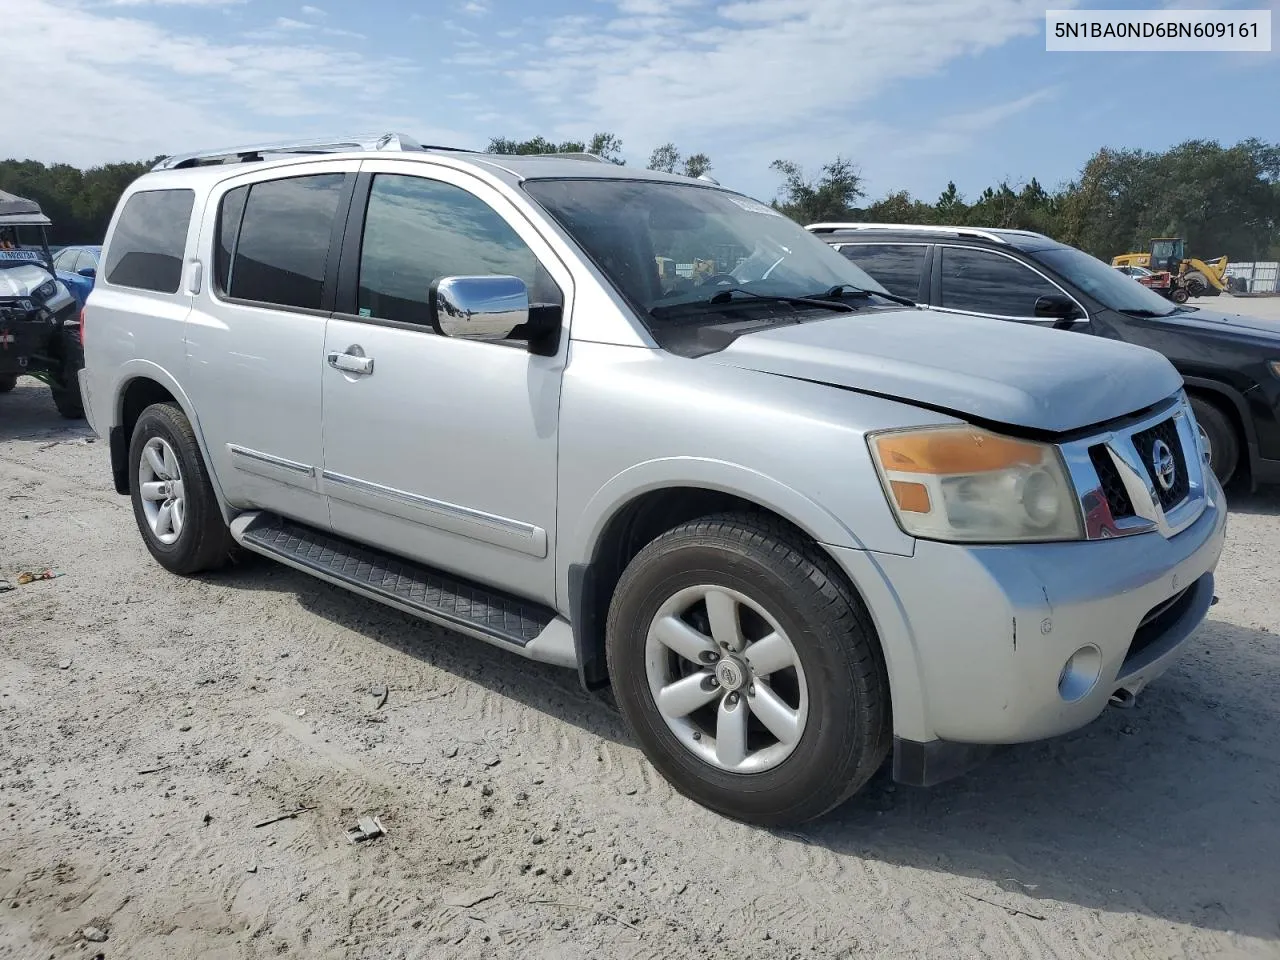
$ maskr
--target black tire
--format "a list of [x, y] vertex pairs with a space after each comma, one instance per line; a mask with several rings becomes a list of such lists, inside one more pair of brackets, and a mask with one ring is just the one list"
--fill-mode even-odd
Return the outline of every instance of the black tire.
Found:
[[[221, 513], [196, 438], [189, 422], [176, 403], [166, 402], [151, 405], [142, 412], [134, 428], [129, 447], [129, 487], [136, 522], [148, 549], [156, 561], [172, 573], [190, 575], [219, 568], [230, 560], [236, 546]], [[144, 511], [139, 478], [140, 462], [146, 443], [155, 436], [168, 442], [178, 459], [182, 477], [185, 508], [185, 520], [178, 538], [171, 544], [162, 543], [151, 530]]]
[[1185, 275], [1184, 279], [1189, 293], [1193, 297], [1205, 296], [1210, 287], [1207, 278], [1200, 271], [1193, 271]]
[[16, 386], [18, 376], [14, 374], [9, 375], [0, 375], [0, 394], [11, 392]]
[[78, 376], [78, 372], [83, 366], [82, 350], [76, 338], [79, 328], [78, 323], [63, 326], [60, 330], [61, 342], [60, 346], [61, 354], [64, 358], [61, 368], [51, 380], [51, 392], [56, 408], [65, 419], [83, 419], [85, 414]]
[[[829, 811], [857, 791], [881, 767], [890, 749], [892, 734], [887, 673], [875, 631], [862, 601], [840, 576], [832, 562], [794, 529], [774, 519], [745, 514], [715, 516], [692, 521], [665, 533], [642, 549], [623, 572], [609, 608], [606, 645], [609, 672], [617, 702], [650, 761], [680, 793], [728, 817], [765, 826], [802, 823]], [[739, 774], [713, 766], [682, 745], [659, 712], [647, 677], [645, 645], [649, 626], [660, 606], [680, 589], [708, 583], [738, 591], [764, 607], [790, 637], [809, 683], [809, 718], [792, 753], [778, 765], [759, 773]]]
[[1195, 417], [1208, 438], [1211, 449], [1211, 466], [1221, 485], [1226, 486], [1234, 476], [1239, 464], [1241, 445], [1239, 436], [1232, 418], [1214, 403], [1199, 396], [1192, 396], [1190, 400]]
[[74, 376], [69, 378], [65, 374], [55, 380], [51, 386], [51, 396], [58, 411], [65, 419], [83, 419], [85, 415], [82, 397], [78, 381]]

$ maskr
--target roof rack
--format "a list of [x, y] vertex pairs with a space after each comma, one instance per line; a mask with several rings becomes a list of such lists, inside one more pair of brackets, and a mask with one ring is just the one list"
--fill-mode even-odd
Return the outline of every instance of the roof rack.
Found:
[[1009, 243], [1006, 239], [991, 231], [959, 226], [849, 222], [812, 223], [804, 229], [817, 233], [833, 232], [837, 230], [892, 230], [918, 232], [946, 233], [964, 236], [972, 236], [1003, 244]]
[[153, 166], [153, 170], [177, 169], [234, 162], [262, 161], [265, 154], [297, 154], [349, 152], [451, 150], [470, 152], [459, 148], [424, 145], [404, 134], [387, 133], [379, 135], [359, 136], [348, 138], [324, 138], [244, 145], [167, 156]]

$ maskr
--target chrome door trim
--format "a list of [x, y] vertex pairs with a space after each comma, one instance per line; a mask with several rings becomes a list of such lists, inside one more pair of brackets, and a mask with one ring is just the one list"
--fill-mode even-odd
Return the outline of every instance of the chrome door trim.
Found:
[[[1084, 316], [1073, 320], [1073, 324], [1090, 322], [1090, 314], [1080, 301], [1057, 282], [1029, 263], [1005, 252], [961, 244], [940, 242], [935, 245], [940, 248], [974, 251], [1008, 259], [1033, 272], [1073, 302]], [[1057, 319], [1020, 315], [1004, 315], [931, 305], [931, 309], [942, 312], [986, 317], [998, 319], [1049, 325], [1057, 323]], [[945, 258], [944, 254], [938, 268], [940, 270]]]
[[337, 473], [323, 469], [321, 473], [325, 494], [352, 504], [396, 516], [402, 519], [518, 552], [540, 559], [547, 556], [547, 532], [535, 525]]
[[313, 466], [262, 452], [231, 443], [227, 443], [226, 448], [231, 457], [232, 466], [239, 471], [268, 479], [275, 480], [317, 491], [317, 471]]

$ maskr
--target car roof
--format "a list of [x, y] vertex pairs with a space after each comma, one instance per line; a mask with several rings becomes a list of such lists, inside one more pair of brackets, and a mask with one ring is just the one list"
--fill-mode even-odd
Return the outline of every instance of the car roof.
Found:
[[711, 176], [695, 178], [614, 164], [590, 153], [567, 153], [532, 155], [495, 154], [451, 147], [423, 145], [403, 134], [384, 134], [372, 137], [367, 136], [226, 147], [165, 157], [140, 179], [137, 187], [146, 188], [188, 186], [196, 190], [233, 176], [254, 169], [282, 168], [322, 161], [385, 158], [482, 171], [489, 176], [513, 185], [532, 179], [613, 179], [657, 181], [720, 187]]
[[854, 241], [865, 242], [896, 240], [948, 240], [997, 249], [1003, 246], [1029, 252], [1066, 246], [1051, 238], [1037, 232], [1003, 228], [968, 226], [893, 224], [858, 222], [809, 223], [805, 228], [829, 243]]

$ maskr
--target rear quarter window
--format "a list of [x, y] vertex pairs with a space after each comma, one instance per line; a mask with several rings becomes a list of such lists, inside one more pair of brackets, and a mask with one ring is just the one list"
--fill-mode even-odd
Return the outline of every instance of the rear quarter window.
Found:
[[186, 241], [194, 203], [194, 191], [187, 189], [138, 191], [128, 199], [116, 225], [109, 247], [109, 254], [104, 273], [108, 284], [169, 294], [176, 293], [180, 287]]

